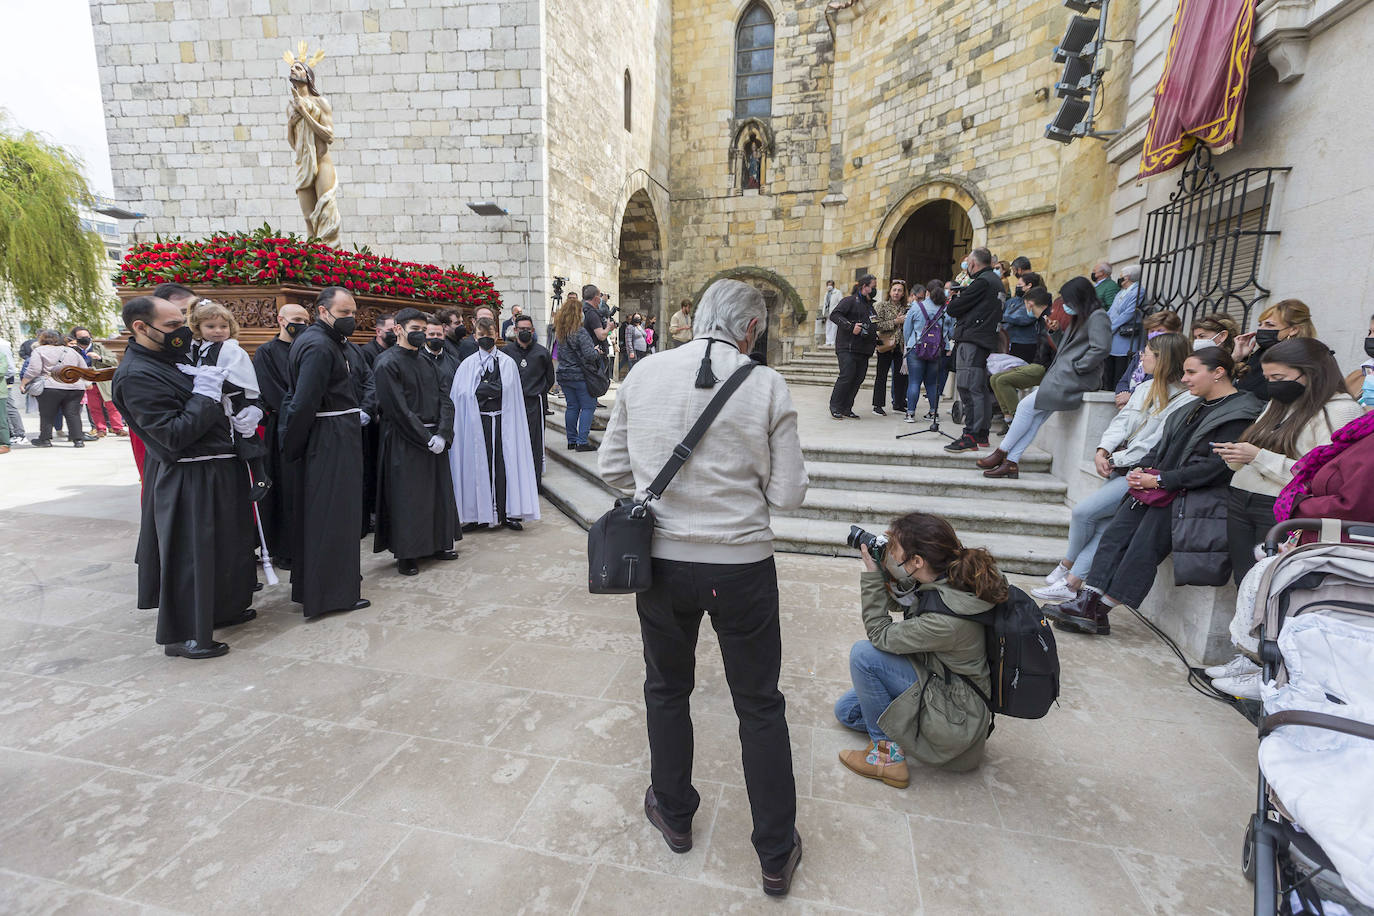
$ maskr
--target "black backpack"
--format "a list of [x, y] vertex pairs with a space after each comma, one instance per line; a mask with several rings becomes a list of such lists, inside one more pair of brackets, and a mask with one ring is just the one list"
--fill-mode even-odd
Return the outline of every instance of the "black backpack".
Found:
[[957, 615], [935, 602], [928, 611], [984, 623], [987, 658], [991, 675], [992, 697], [986, 696], [969, 678], [963, 677], [994, 713], [1025, 719], [1037, 719], [1045, 716], [1058, 697], [1060, 665], [1052, 629], [1035, 601], [1019, 588], [1009, 587], [1009, 595], [1005, 601], [979, 615]]

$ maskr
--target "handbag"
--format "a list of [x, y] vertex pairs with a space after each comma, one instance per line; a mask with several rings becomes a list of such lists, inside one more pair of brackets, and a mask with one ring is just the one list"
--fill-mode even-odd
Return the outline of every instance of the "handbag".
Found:
[[598, 398], [606, 394], [610, 386], [610, 374], [606, 359], [597, 348], [593, 348], [595, 365], [584, 363], [584, 383], [591, 398]]
[[[1148, 490], [1140, 490], [1132, 489], [1128, 491], [1130, 496], [1139, 503], [1151, 507], [1161, 507], [1170, 505], [1183, 490], [1165, 490], [1161, 488]], [[1152, 468], [1141, 469], [1143, 473], [1158, 477], [1161, 472]]]
[[660, 498], [673, 478], [691, 455], [706, 431], [727, 401], [757, 364], [751, 360], [735, 371], [714, 396], [685, 437], [673, 450], [672, 454], [648, 488], [644, 499], [623, 498], [593, 524], [588, 534], [589, 592], [593, 594], [627, 594], [647, 591], [652, 585], [651, 550], [655, 519], [649, 503]]

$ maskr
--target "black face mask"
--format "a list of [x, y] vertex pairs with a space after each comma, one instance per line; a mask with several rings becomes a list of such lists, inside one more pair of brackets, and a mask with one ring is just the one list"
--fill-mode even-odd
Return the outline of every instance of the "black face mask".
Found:
[[89, 347], [92, 343], [92, 338], [88, 337], [76, 337], [76, 342], [80, 347], [85, 348]]
[[285, 327], [286, 332], [290, 338], [294, 338], [309, 325], [303, 322], [288, 322]]
[[1278, 337], [1279, 331], [1276, 329], [1266, 329], [1260, 328], [1255, 333], [1255, 340], [1258, 347], [1262, 350], [1274, 345], [1278, 342]]
[[477, 339], [478, 346], [485, 351], [490, 351], [495, 347], [496, 341], [494, 337], [484, 336]]
[[407, 343], [414, 348], [418, 348], [425, 345], [426, 341], [425, 331], [411, 331], [407, 333]]
[[1267, 391], [1271, 400], [1284, 404], [1292, 404], [1306, 392], [1307, 387], [1304, 383], [1294, 380], [1281, 380], [1279, 381], [1268, 381], [1267, 386]]
[[388, 331], [383, 334], [382, 342], [384, 347], [389, 348], [395, 345], [398, 339], [397, 334], [393, 331]]
[[1374, 358], [1374, 337], [1366, 337], [1364, 343], [1364, 351], [1369, 357]]
[[436, 353], [441, 351], [443, 347], [443, 340], [436, 338], [428, 338], [425, 343], [429, 350]]
[[150, 327], [150, 330], [157, 330], [161, 337], [161, 346], [164, 351], [179, 355], [184, 354], [189, 351], [193, 341], [193, 335], [189, 326], [184, 325], [171, 332], [166, 332]]
[[356, 316], [336, 317], [330, 313], [333, 320], [332, 325], [333, 329], [340, 335], [346, 338], [352, 335], [356, 329]]
[[521, 330], [517, 332], [517, 338], [520, 343], [527, 346], [533, 342], [534, 336], [533, 332], [529, 330]]

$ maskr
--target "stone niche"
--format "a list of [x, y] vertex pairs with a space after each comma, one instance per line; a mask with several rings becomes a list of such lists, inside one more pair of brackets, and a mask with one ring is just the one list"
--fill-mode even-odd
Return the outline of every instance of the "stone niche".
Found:
[[[239, 343], [251, 355], [257, 347], [278, 334], [277, 313], [286, 304], [300, 304], [314, 316], [314, 303], [319, 291], [314, 286], [193, 286], [196, 295], [225, 304], [234, 315], [240, 326]], [[446, 308], [460, 313], [466, 326], [472, 331], [475, 308], [456, 304], [354, 294], [358, 305], [357, 328], [350, 339], [359, 344], [364, 344], [373, 339], [377, 317], [412, 307], [430, 313]], [[139, 296], [152, 295], [152, 288], [121, 288], [117, 291], [122, 303]], [[129, 336], [126, 330], [107, 344], [121, 355]], [[499, 322], [500, 310], [495, 307]]]

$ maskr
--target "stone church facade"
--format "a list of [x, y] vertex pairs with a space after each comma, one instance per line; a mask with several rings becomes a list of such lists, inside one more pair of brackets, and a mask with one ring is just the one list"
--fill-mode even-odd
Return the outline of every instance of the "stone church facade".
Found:
[[[769, 350], [774, 361], [811, 342], [815, 305], [825, 278], [845, 287], [862, 272], [920, 282], [950, 276], [967, 246], [985, 243], [1004, 259], [1023, 254], [1061, 281], [1104, 255], [1115, 178], [1097, 142], [1063, 147], [1041, 137], [1057, 105], [1051, 89], [1059, 70], [1048, 55], [1070, 15], [1057, 0], [928, 3], [900, 0], [585, 0], [574, 2], [435, 0], [342, 5], [299, 0], [91, 0], [117, 198], [149, 216], [133, 228], [137, 238], [272, 225], [304, 231], [290, 184], [283, 50], [302, 39], [327, 51], [317, 77], [335, 112], [343, 245], [359, 244], [402, 258], [464, 265], [491, 274], [505, 297], [545, 318], [553, 276], [600, 286], [619, 305], [664, 314], [720, 276], [740, 277], [763, 288], [770, 305]], [[478, 217], [467, 204], [497, 202], [509, 215]], [[1123, 105], [1124, 89], [1105, 99], [1104, 113]]]

